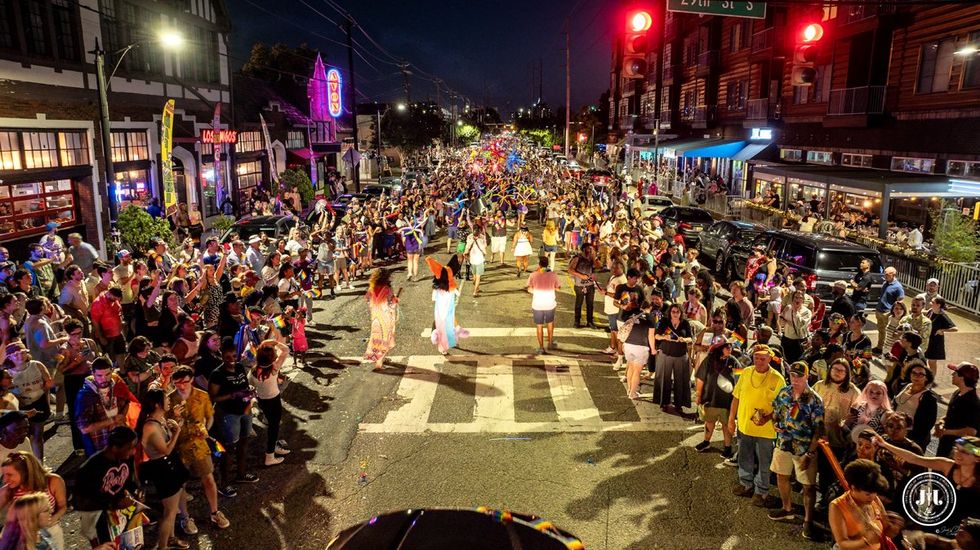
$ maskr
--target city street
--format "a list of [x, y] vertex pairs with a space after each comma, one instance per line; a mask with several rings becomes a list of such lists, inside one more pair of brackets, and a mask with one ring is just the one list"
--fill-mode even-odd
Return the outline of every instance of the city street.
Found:
[[[457, 311], [459, 323], [473, 334], [447, 356], [440, 356], [428, 338], [432, 319], [430, 278], [408, 284], [399, 265], [392, 284], [404, 286], [392, 366], [380, 374], [360, 362], [369, 329], [368, 310], [363, 300], [364, 282], [334, 300], [318, 300], [315, 325], [307, 326], [311, 349], [304, 364], [293, 366], [283, 398], [288, 410], [282, 432], [293, 450], [282, 465], [269, 469], [256, 466], [260, 484], [239, 486], [239, 497], [220, 500], [234, 528], [219, 532], [207, 526], [200, 485], [192, 485], [192, 511], [199, 519], [202, 534], [194, 538], [198, 548], [321, 548], [342, 529], [386, 511], [424, 507], [490, 507], [540, 515], [580, 537], [588, 548], [817, 548], [799, 537], [800, 526], [772, 522], [763, 511], [730, 494], [736, 471], [721, 464], [719, 440], [711, 451], [699, 455], [692, 446], [701, 440], [701, 425], [661, 412], [653, 403], [629, 401], [608, 356], [596, 352], [608, 343], [604, 330], [572, 329], [574, 297], [561, 260], [562, 286], [556, 323], [559, 350], [546, 356], [532, 356], [535, 347], [529, 297], [511, 265], [488, 267], [479, 299], [473, 299], [471, 283], [466, 283]], [[978, 324], [973, 323], [948, 338], [951, 361], [968, 359]], [[48, 442], [49, 463], [60, 464], [71, 447], [67, 429], [62, 425]], [[65, 521], [68, 540], [81, 547], [75, 514], [69, 513]], [[438, 259], [447, 259], [443, 238], [428, 246]], [[939, 394], [949, 394], [948, 374], [941, 373]], [[259, 443], [253, 440], [252, 463], [259, 463]], [[653, 388], [644, 384], [640, 393], [648, 399]], [[601, 327], [605, 316], [595, 314]]]

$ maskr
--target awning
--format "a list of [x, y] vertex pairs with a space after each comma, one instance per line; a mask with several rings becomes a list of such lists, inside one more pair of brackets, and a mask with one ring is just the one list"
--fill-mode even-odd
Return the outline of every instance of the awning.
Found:
[[711, 140], [702, 142], [702, 144], [693, 146], [684, 150], [682, 156], [686, 158], [730, 158], [740, 151], [747, 143], [742, 140]]
[[289, 153], [308, 161], [312, 158], [319, 158], [323, 157], [326, 153], [313, 152], [308, 148], [296, 148], [294, 149], [288, 149], [288, 153]]
[[734, 161], [746, 161], [753, 158], [765, 149], [771, 145], [771, 143], [750, 143], [730, 158]]
[[674, 140], [665, 142], [661, 142], [658, 146], [658, 151], [662, 154], [667, 151], [671, 151], [675, 153], [675, 156], [680, 154], [687, 147], [695, 147], [708, 142], [711, 140], [697, 139], [684, 139], [682, 140]]

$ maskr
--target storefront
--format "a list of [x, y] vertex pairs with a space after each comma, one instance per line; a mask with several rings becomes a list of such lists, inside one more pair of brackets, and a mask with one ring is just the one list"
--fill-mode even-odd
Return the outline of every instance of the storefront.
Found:
[[111, 154], [113, 162], [117, 203], [120, 211], [130, 204], [145, 207], [155, 194], [154, 187], [155, 176], [150, 158], [148, 134], [146, 130], [112, 130], [111, 135]]

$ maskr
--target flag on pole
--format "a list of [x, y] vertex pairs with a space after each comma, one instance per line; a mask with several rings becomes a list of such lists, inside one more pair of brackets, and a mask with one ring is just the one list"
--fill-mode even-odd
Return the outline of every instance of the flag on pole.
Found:
[[165, 104], [161, 121], [161, 166], [163, 185], [164, 205], [166, 216], [177, 215], [177, 198], [175, 190], [172, 160], [172, 135], [175, 100], [169, 99]]
[[279, 175], [268, 128], [263, 116], [260, 114], [260, 120], [262, 132], [270, 167], [270, 175], [273, 182], [278, 184], [280, 180]]

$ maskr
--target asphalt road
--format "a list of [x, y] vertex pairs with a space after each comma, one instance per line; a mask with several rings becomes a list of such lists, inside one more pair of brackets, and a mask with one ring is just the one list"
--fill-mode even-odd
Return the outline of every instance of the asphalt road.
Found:
[[[468, 282], [456, 313], [461, 324], [475, 334], [446, 357], [440, 356], [426, 334], [432, 323], [431, 279], [407, 283], [402, 265], [398, 265], [393, 284], [404, 287], [392, 367], [379, 374], [360, 362], [369, 332], [369, 312], [363, 297], [365, 280], [333, 300], [319, 300], [308, 333], [311, 350], [304, 361], [290, 366], [292, 381], [283, 393], [287, 411], [282, 434], [293, 450], [284, 464], [268, 469], [257, 466], [261, 456], [260, 441], [253, 441], [252, 457], [260, 483], [240, 486], [238, 498], [220, 500], [233, 526], [221, 532], [207, 525], [204, 501], [199, 485], [191, 484], [191, 508], [202, 533], [189, 539], [195, 548], [322, 549], [341, 529], [387, 511], [410, 508], [487, 506], [540, 515], [580, 537], [588, 548], [817, 548], [800, 537], [800, 526], [772, 522], [763, 511], [730, 494], [736, 471], [721, 464], [719, 441], [711, 453], [697, 454], [692, 446], [702, 439], [700, 425], [666, 414], [650, 403], [630, 401], [608, 358], [595, 352], [606, 346], [606, 332], [573, 329], [573, 297], [561, 260], [562, 285], [557, 318], [559, 351], [546, 356], [532, 357], [536, 344], [530, 332], [530, 298], [512, 266], [488, 267], [480, 298], [474, 299]], [[48, 441], [48, 464], [61, 464], [71, 445], [66, 425], [57, 427]], [[951, 358], [977, 355], [971, 331], [947, 336]], [[87, 548], [78, 535], [77, 516], [70, 512], [64, 521], [70, 547]], [[437, 240], [428, 250], [445, 261], [445, 241]], [[596, 321], [602, 325], [601, 302], [596, 301]], [[60, 468], [70, 476], [74, 461]], [[261, 420], [256, 423], [259, 436], [264, 436]]]

